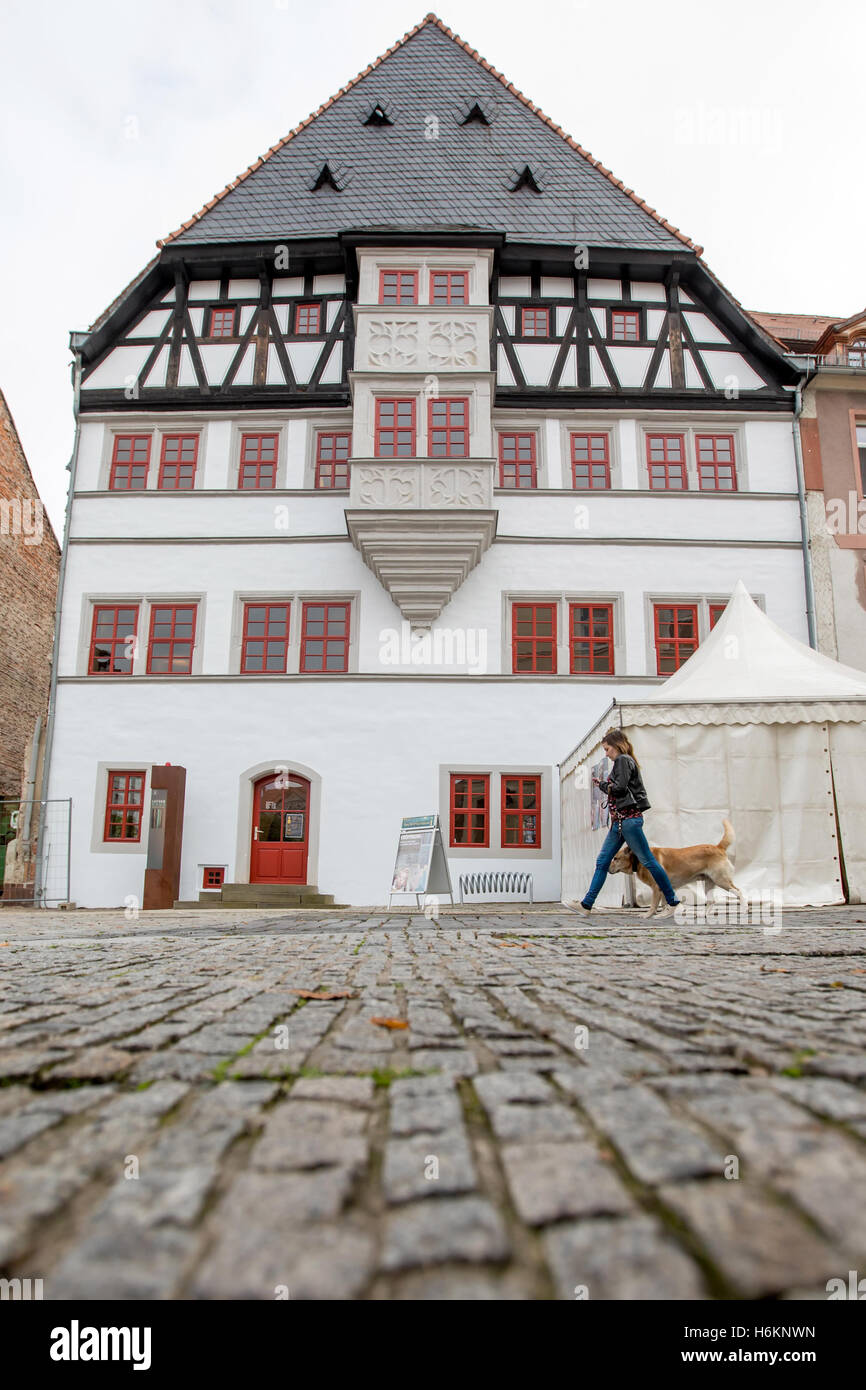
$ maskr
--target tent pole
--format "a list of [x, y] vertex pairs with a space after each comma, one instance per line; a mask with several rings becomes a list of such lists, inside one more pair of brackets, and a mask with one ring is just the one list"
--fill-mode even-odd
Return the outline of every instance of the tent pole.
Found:
[[809, 645], [814, 650], [818, 649], [816, 626], [814, 592], [809, 533], [805, 491], [804, 471], [800, 427], [799, 422], [803, 406], [801, 383], [795, 389], [795, 411], [792, 422], [793, 439], [796, 467], [799, 511], [804, 570], [806, 605]]

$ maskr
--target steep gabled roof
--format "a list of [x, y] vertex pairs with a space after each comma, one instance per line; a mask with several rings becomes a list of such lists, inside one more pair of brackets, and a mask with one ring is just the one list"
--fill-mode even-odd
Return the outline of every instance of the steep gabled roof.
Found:
[[[510, 241], [682, 251], [684, 246], [699, 255], [702, 250], [662, 218], [526, 98], [507, 79], [431, 14], [257, 161], [183, 226], [159, 243], [201, 244], [335, 236], [346, 229], [477, 230], [505, 233]], [[387, 110], [390, 124], [367, 123], [377, 103]], [[340, 177], [315, 188], [325, 164]], [[527, 166], [540, 193], [530, 183], [511, 191]], [[477, 102], [489, 123], [464, 118]]]

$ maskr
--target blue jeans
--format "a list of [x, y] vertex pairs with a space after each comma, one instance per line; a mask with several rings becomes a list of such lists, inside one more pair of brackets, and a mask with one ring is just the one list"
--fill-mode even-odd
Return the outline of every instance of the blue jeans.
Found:
[[584, 907], [592, 906], [606, 879], [610, 865], [615, 855], [624, 841], [633, 852], [639, 862], [647, 868], [661, 891], [667, 903], [674, 906], [678, 901], [675, 891], [665, 871], [653, 855], [643, 830], [643, 817], [639, 815], [617, 822], [612, 822], [596, 863], [595, 871], [588, 891], [582, 901]]

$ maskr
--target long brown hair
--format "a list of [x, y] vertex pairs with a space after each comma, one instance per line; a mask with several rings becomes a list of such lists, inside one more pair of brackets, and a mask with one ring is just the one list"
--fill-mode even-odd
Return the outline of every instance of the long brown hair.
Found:
[[604, 733], [602, 741], [610, 744], [618, 749], [620, 753], [625, 754], [632, 758], [637, 766], [640, 767], [632, 743], [622, 729], [611, 727]]

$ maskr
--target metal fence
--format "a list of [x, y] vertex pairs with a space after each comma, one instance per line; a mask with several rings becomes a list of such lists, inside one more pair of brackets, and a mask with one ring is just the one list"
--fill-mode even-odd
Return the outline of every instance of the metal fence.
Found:
[[491, 872], [489, 873], [473, 873], [461, 875], [459, 879], [460, 904], [464, 903], [465, 895], [501, 895], [505, 893], [522, 894], [528, 895], [529, 903], [533, 903], [533, 874], [522, 872]]
[[[37, 904], [49, 906], [69, 902], [70, 893], [71, 799], [32, 800], [9, 799], [0, 801], [0, 907], [13, 905], [30, 906]], [[43, 849], [41, 874], [38, 873], [38, 849], [41, 838]]]

